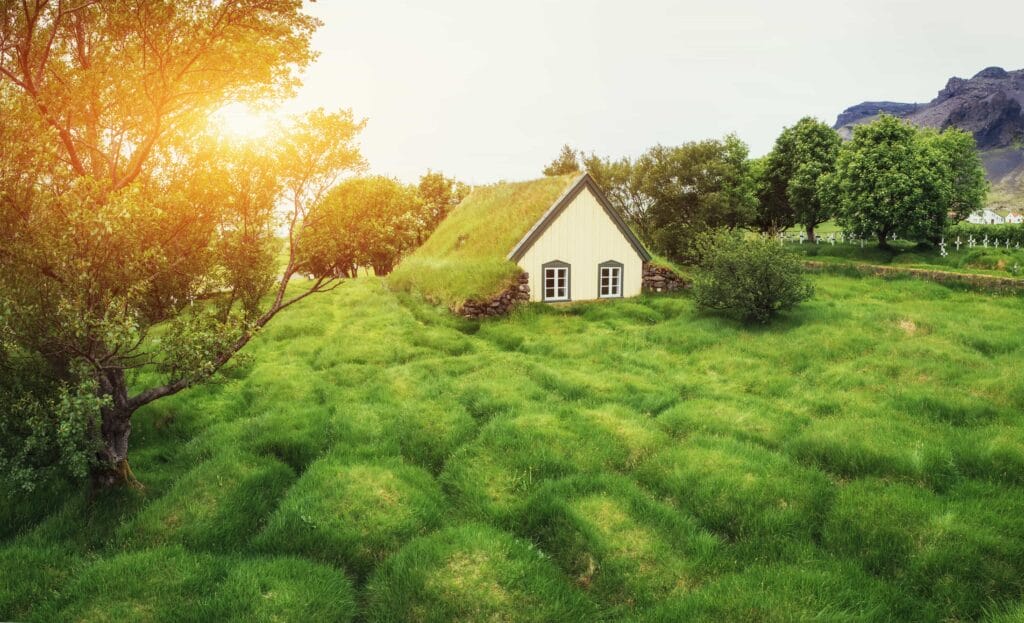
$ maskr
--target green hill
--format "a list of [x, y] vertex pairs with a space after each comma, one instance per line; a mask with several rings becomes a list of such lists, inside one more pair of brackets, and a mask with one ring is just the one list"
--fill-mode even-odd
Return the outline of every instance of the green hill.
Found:
[[392, 294], [377, 278], [361, 278], [285, 312], [220, 379], [145, 408], [134, 425], [132, 464], [147, 490], [105, 492], [94, 500], [55, 484], [0, 510], [0, 620], [58, 621], [450, 621], [821, 621], [972, 620], [1024, 608], [1024, 391], [1022, 299], [959, 291], [922, 281], [815, 276], [818, 297], [770, 327], [749, 328], [697, 312], [686, 296], [651, 297], [551, 308], [534, 304], [501, 321], [468, 323], [412, 296]]

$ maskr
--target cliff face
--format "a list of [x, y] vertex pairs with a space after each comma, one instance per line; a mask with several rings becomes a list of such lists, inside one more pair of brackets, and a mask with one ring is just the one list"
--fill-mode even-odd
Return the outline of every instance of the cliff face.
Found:
[[906, 119], [914, 124], [941, 130], [953, 126], [972, 133], [982, 154], [988, 176], [993, 185], [993, 200], [997, 203], [1019, 203], [1024, 197], [1024, 70], [1007, 71], [997, 67], [990, 67], [967, 79], [952, 77], [934, 99], [926, 103], [866, 102], [848, 108], [839, 115], [834, 128], [847, 139], [855, 125], [869, 122], [883, 112]]

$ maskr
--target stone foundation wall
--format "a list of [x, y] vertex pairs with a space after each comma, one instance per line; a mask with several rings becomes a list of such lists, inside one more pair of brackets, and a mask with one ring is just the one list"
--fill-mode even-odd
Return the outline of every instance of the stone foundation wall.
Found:
[[691, 287], [689, 282], [670, 268], [649, 263], [645, 263], [643, 267], [642, 288], [644, 292], [654, 293], [673, 292]]
[[456, 312], [459, 316], [473, 319], [485, 317], [502, 316], [508, 313], [515, 307], [530, 300], [529, 276], [526, 272], [520, 274], [508, 288], [498, 295], [491, 299], [482, 301], [466, 301]]

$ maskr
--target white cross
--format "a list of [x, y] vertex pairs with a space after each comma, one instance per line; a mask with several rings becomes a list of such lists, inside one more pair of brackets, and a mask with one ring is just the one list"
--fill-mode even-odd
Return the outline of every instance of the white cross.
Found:
[[955, 242], [955, 245], [958, 252], [962, 243], [960, 237], [958, 236]]
[[986, 234], [982, 242], [983, 242], [983, 245], [986, 249], [989, 245], [989, 240], [987, 234]]
[[946, 248], [946, 243], [944, 242], [944, 238], [940, 241], [939, 245], [940, 251], [940, 256], [943, 257], [949, 256], [948, 255]]

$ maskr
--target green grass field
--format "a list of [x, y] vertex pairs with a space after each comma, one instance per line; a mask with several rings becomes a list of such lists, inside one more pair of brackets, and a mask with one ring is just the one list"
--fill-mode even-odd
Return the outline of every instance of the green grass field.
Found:
[[857, 244], [843, 243], [829, 244], [823, 241], [817, 244], [805, 243], [786, 243], [787, 248], [812, 260], [835, 264], [862, 263], [877, 265], [887, 265], [962, 273], [982, 274], [995, 276], [1024, 278], [1024, 249], [1008, 248], [978, 247], [971, 249], [964, 245], [957, 251], [951, 244], [947, 250], [947, 256], [943, 257], [938, 249], [903, 241], [893, 242], [890, 249], [880, 249], [875, 242], [866, 242], [863, 248]]
[[507, 320], [472, 323], [387, 288], [376, 278], [361, 278], [283, 313], [219, 380], [150, 406], [135, 421], [133, 467], [147, 491], [108, 491], [93, 501], [60, 485], [47, 486], [0, 511], [0, 620], [71, 621], [873, 621], [1023, 621], [1024, 606], [1024, 299], [953, 290], [925, 281], [818, 275], [816, 298], [768, 327], [750, 328], [696, 311], [687, 296], [652, 297], [560, 307], [530, 306]]

